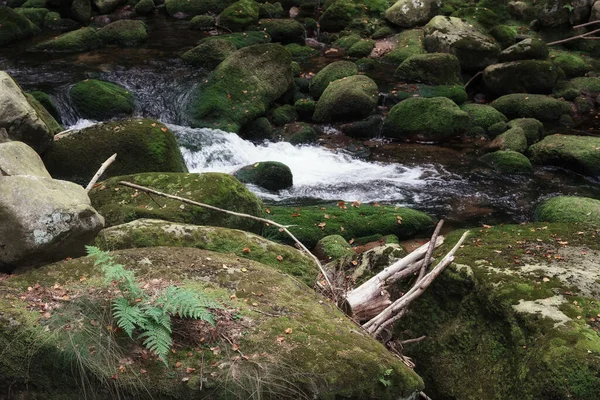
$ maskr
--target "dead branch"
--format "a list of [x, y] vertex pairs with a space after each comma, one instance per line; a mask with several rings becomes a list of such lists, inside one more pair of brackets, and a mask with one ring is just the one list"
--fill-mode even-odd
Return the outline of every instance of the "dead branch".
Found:
[[312, 254], [287, 228], [288, 227], [271, 220], [247, 214], [227, 210], [210, 205], [198, 202], [181, 197], [161, 192], [154, 189], [138, 185], [124, 181], [120, 181], [119, 184], [125, 186], [149, 193], [152, 193], [164, 197], [180, 201], [187, 204], [210, 209], [216, 211], [244, 218], [252, 219], [258, 221], [278, 227], [289, 236], [291, 237], [294, 242], [312, 258], [317, 265], [325, 279], [333, 296], [336, 295], [335, 291], [326, 272], [317, 257]]
[[464, 86], [465, 91], [471, 83], [477, 78], [483, 74], [483, 71], [478, 71], [474, 76], [470, 78]]
[[600, 28], [595, 30], [579, 35], [564, 39], [548, 43], [547, 42], [547, 46], [551, 46], [553, 45], [560, 44], [571, 41], [586, 37], [596, 33], [600, 32]]
[[454, 258], [454, 254], [462, 244], [470, 232], [466, 231], [461, 237], [459, 241], [431, 272], [426, 275], [419, 281], [403, 296], [389, 306], [378, 315], [362, 325], [369, 333], [375, 336], [384, 328], [391, 323], [395, 322], [395, 316], [405, 311], [406, 308], [425, 291], [428, 286], [442, 273], [445, 268], [453, 262]]
[[592, 21], [578, 25], [572, 27], [573, 29], [577, 29], [585, 27], [599, 23], [600, 23], [600, 20], [594, 20], [596, 21]]
[[417, 338], [409, 339], [400, 342], [401, 346], [402, 345], [414, 343], [417, 343], [422, 341], [427, 338], [426, 337], [425, 335], [422, 336]]
[[100, 177], [105, 171], [115, 160], [117, 156], [117, 153], [115, 153], [103, 163], [99, 169], [85, 188], [86, 192], [89, 192], [96, 183]]
[[429, 243], [429, 248], [428, 246], [427, 252], [424, 258], [424, 261], [418, 276], [417, 281], [419, 281], [423, 278], [430, 263], [433, 251], [435, 247], [435, 243], [440, 233], [442, 227], [444, 223], [444, 221], [442, 218], [438, 223], [435, 230]]

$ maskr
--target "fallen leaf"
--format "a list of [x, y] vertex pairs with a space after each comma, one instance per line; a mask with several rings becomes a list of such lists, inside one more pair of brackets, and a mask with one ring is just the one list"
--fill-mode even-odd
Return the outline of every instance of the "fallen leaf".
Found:
[[196, 370], [197, 369], [193, 368], [188, 367], [187, 369], [186, 367], [186, 373], [190, 374], [195, 372]]
[[186, 382], [190, 380], [190, 378], [188, 377], [183, 377], [181, 381], [184, 382]]
[[280, 255], [279, 255], [276, 257], [278, 261], [283, 261], [283, 257]]
[[238, 351], [239, 349], [239, 345], [234, 343], [232, 346], [232, 351]]
[[247, 247], [246, 246], [243, 250], [244, 253], [250, 253], [251, 251], [251, 249]]
[[292, 328], [288, 328], [283, 331], [287, 334], [291, 334], [293, 332]]
[[270, 212], [272, 211], [268, 208], [264, 211], [268, 214], [272, 213]]
[[277, 342], [280, 343], [284, 342], [285, 341], [285, 337], [283, 336], [278, 336], [276, 339]]
[[178, 368], [182, 367], [181, 366], [181, 361], [180, 363], [179, 361], [175, 363], [175, 367]]
[[142, 374], [146, 374], [147, 372], [148, 371], [144, 369], [140, 369], [140, 373]]

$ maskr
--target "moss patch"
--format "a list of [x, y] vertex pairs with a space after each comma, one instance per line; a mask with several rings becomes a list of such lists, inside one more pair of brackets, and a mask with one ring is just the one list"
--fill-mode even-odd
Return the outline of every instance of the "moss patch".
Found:
[[120, 20], [107, 25], [98, 31], [98, 35], [105, 44], [113, 44], [125, 47], [139, 45], [147, 39], [148, 35], [146, 26], [144, 22], [137, 20]]
[[518, 118], [534, 118], [539, 120], [544, 123], [549, 122], [558, 122], [562, 116], [569, 115], [572, 111], [569, 104], [563, 100], [556, 99], [542, 95], [530, 94], [511, 94], [500, 97], [490, 105], [511, 119]]
[[535, 218], [537, 221], [552, 222], [556, 222], [579, 223], [583, 225], [588, 225], [594, 227], [600, 227], [600, 200], [590, 198], [571, 196], [557, 196], [543, 202], [535, 209]]
[[69, 95], [77, 110], [83, 117], [98, 120], [106, 120], [114, 117], [132, 115], [134, 108], [134, 99], [132, 94], [124, 88], [114, 83], [91, 79], [76, 83], [69, 91]]
[[596, 148], [600, 147], [600, 138], [568, 135], [552, 135], [546, 137], [541, 141], [530, 148], [531, 159], [533, 163], [545, 165], [554, 165], [586, 174], [594, 176], [600, 176], [600, 153]]
[[84, 52], [102, 46], [102, 42], [98, 34], [95, 29], [88, 27], [63, 34], [57, 37], [38, 44], [32, 48], [33, 51], [54, 52]]
[[14, 41], [30, 37], [36, 34], [40, 31], [38, 27], [25, 16], [20, 14], [8, 7], [2, 6], [0, 9], [0, 47]]
[[346, 77], [358, 74], [358, 69], [355, 63], [347, 61], [337, 61], [327, 65], [314, 76], [310, 82], [310, 93], [316, 100], [320, 97], [330, 83], [336, 80]]

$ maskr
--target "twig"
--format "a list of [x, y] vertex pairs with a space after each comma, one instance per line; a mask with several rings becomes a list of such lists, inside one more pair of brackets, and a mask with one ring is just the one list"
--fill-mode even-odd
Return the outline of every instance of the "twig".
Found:
[[592, 34], [600, 32], [600, 29], [596, 29], [596, 30], [586, 33], [568, 38], [553, 42], [547, 43], [547, 46], [550, 46], [563, 43], [582, 38], [592, 35]]
[[433, 400], [423, 392], [421, 391], [419, 394], [421, 398], [421, 399], [426, 400]]
[[577, 29], [591, 25], [595, 24], [600, 23], [600, 20], [594, 20], [596, 21], [592, 21], [582, 24], [571, 27], [574, 29]]
[[85, 188], [86, 192], [89, 192], [96, 183], [100, 177], [105, 171], [115, 160], [117, 156], [117, 153], [115, 153], [103, 163], [97, 172], [89, 183]]
[[417, 281], [418, 282], [423, 278], [430, 263], [433, 251], [435, 248], [435, 244], [440, 233], [442, 227], [444, 223], [444, 221], [442, 218], [438, 223], [434, 232], [430, 240], [429, 246], [426, 253], [423, 264], [421, 268], [418, 276]]
[[402, 341], [399, 343], [402, 345], [414, 343], [417, 343], [422, 341], [427, 337], [424, 335], [422, 336], [417, 338], [409, 339]]
[[161, 192], [154, 189], [138, 185], [124, 181], [120, 181], [119, 184], [149, 193], [152, 193], [160, 196], [177, 200], [188, 204], [206, 208], [213, 210], [240, 217], [247, 218], [266, 223], [278, 227], [291, 237], [298, 246], [303, 250], [314, 260], [324, 277], [332, 293], [335, 297], [335, 291], [326, 272], [317, 257], [310, 252], [287, 228], [288, 227], [271, 220], [247, 214], [227, 210], [210, 205], [194, 201], [181, 197]]
[[483, 71], [479, 71], [472, 77], [467, 82], [464, 86], [465, 91], [469, 85], [478, 77], [483, 74]]

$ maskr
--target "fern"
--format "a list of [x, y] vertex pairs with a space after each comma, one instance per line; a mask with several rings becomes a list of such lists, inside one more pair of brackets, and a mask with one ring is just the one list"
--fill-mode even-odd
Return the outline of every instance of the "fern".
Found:
[[210, 309], [222, 307], [219, 304], [193, 291], [173, 286], [167, 288], [153, 300], [142, 288], [135, 278], [134, 272], [126, 269], [124, 265], [116, 263], [114, 259], [110, 254], [95, 247], [87, 246], [88, 256], [95, 258], [94, 265], [101, 267], [107, 286], [116, 283], [121, 293], [120, 297], [115, 298], [112, 303], [112, 312], [118, 326], [131, 338], [136, 331], [140, 332], [138, 339], [143, 340], [143, 345], [160, 357], [167, 366], [167, 356], [173, 344], [172, 340], [171, 315], [177, 315], [183, 318], [191, 318], [206, 321], [214, 325], [215, 321]]

